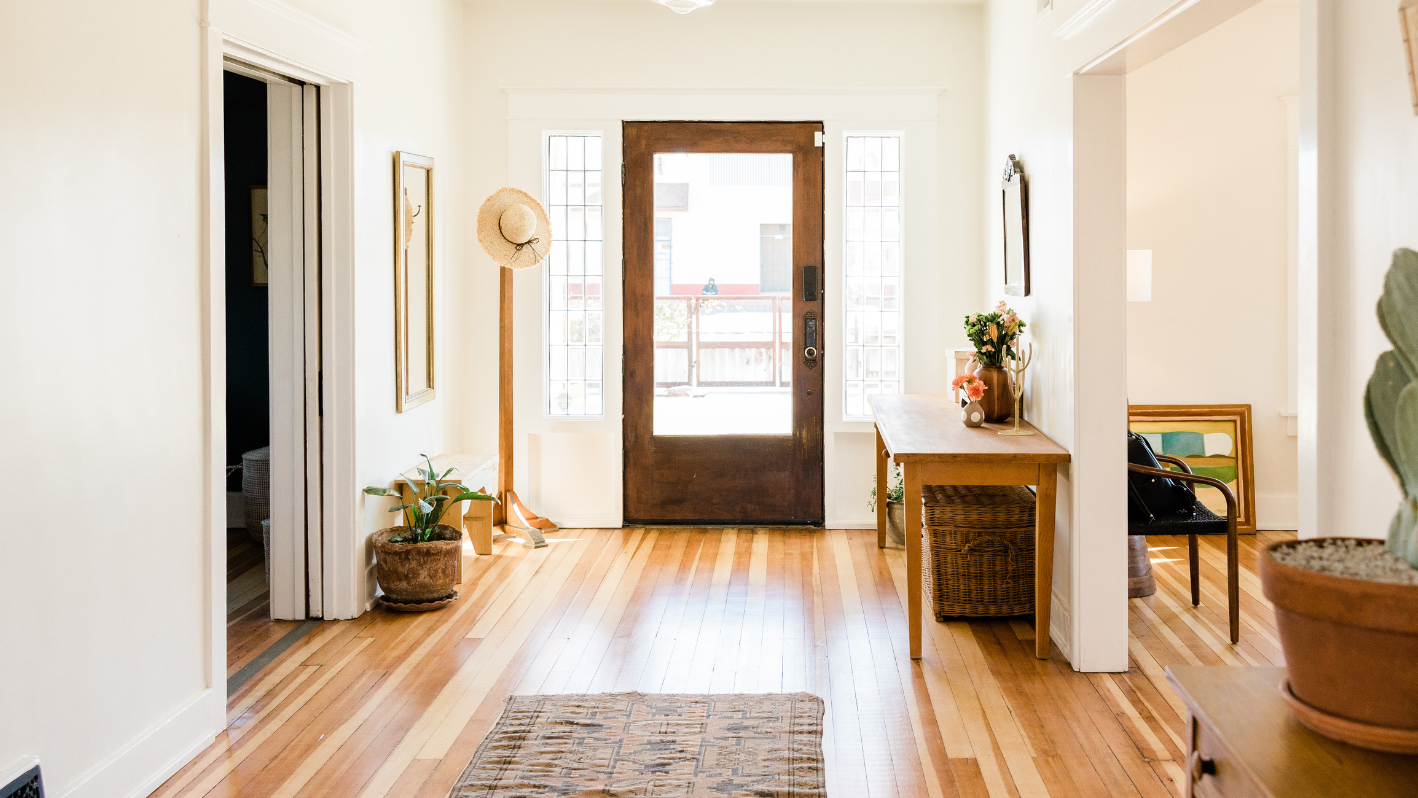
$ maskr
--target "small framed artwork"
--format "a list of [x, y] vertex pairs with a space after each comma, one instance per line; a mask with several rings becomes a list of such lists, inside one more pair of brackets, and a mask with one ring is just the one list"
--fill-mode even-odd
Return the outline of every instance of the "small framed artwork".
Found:
[[268, 222], [267, 186], [249, 186], [251, 214], [250, 219], [251, 258], [251, 285], [260, 287], [269, 286], [269, 271], [268, 248], [269, 243]]
[[435, 391], [434, 260], [434, 205], [433, 158], [397, 151], [394, 155], [395, 328], [396, 410], [401, 413], [434, 399]]
[[1022, 165], [1012, 153], [1008, 158], [1002, 180], [1004, 293], [1013, 296], [1028, 296], [1030, 292], [1030, 272], [1027, 185]]
[[[1156, 453], [1180, 457], [1197, 475], [1215, 478], [1227, 484], [1237, 501], [1237, 532], [1252, 535], [1256, 530], [1251, 414], [1251, 405], [1129, 405], [1129, 430], [1146, 438]], [[1225, 498], [1220, 491], [1209, 486], [1195, 485], [1198, 500], [1218, 515], [1224, 516], [1226, 512]], [[1164, 463], [1164, 467], [1179, 471], [1176, 467]]]

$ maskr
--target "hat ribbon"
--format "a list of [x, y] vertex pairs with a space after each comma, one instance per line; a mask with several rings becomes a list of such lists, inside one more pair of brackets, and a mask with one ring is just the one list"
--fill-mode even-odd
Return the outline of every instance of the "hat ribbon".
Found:
[[532, 253], [540, 258], [541, 254], [532, 245], [540, 242], [539, 237], [534, 237], [522, 243], [517, 243], [506, 237], [502, 229], [501, 216], [498, 220], [499, 233], [508, 243], [513, 245], [515, 249], [511, 260], [515, 261], [518, 256], [524, 248], [531, 249]]

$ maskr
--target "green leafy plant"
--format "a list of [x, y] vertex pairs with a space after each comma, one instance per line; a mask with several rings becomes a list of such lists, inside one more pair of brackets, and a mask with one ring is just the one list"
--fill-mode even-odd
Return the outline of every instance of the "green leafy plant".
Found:
[[1365, 393], [1365, 416], [1371, 436], [1380, 454], [1398, 477], [1404, 496], [1388, 532], [1385, 550], [1418, 568], [1418, 252], [1408, 249], [1395, 250], [1377, 310], [1380, 325], [1395, 348], [1379, 356]]
[[[890, 463], [888, 473], [888, 480], [889, 486], [886, 493], [887, 502], [898, 502], [904, 500], [904, 477], [900, 466]], [[869, 507], [872, 512], [876, 512], [877, 487], [874, 485], [870, 493]]]
[[[434, 471], [429, 456], [421, 454], [427, 466], [418, 468], [422, 483], [418, 489], [413, 502], [395, 505], [389, 512], [404, 512], [406, 532], [389, 540], [396, 543], [428, 543], [447, 509], [460, 502], [467, 500], [497, 502], [496, 498], [480, 490], [474, 491], [459, 483], [445, 480], [454, 469], [449, 468], [440, 475]], [[364, 488], [367, 495], [400, 497], [402, 493], [396, 489], [372, 486]], [[445, 493], [449, 488], [460, 490], [458, 495], [450, 496]]]
[[1002, 300], [991, 313], [967, 315], [964, 320], [964, 331], [976, 350], [976, 360], [984, 366], [997, 367], [1002, 366], [1007, 355], [1012, 357], [1014, 353], [1013, 344], [1028, 325]]

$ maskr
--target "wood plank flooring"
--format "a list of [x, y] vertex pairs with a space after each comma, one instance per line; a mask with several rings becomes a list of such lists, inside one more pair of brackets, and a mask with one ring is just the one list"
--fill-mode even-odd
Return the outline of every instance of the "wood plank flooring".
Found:
[[269, 590], [265, 580], [264, 553], [259, 543], [254, 543], [244, 528], [228, 529], [227, 578], [227, 677], [231, 676], [257, 657], [291, 629], [299, 625], [299, 621], [271, 621], [269, 606]]
[[441, 612], [405, 616], [374, 610], [353, 621], [323, 623], [229, 698], [227, 732], [153, 794], [157, 796], [321, 796], [443, 798], [512, 693], [812, 691], [827, 701], [825, 744], [830, 796], [874, 798], [1168, 796], [1181, 794], [1184, 710], [1161, 672], [1169, 664], [1281, 665], [1271, 608], [1262, 597], [1254, 563], [1257, 551], [1287, 532], [1241, 538], [1242, 643], [1227, 645], [1224, 539], [1202, 539], [1203, 604], [1190, 606], [1185, 538], [1150, 538], [1159, 592], [1130, 602], [1130, 670], [1116, 674], [1076, 674], [1056, 650], [1051, 661], [1035, 660], [1029, 619], [928, 621], [923, 661], [907, 659], [903, 550], [876, 548], [874, 531], [625, 529], [561, 531], [540, 551], [499, 540], [491, 557], [466, 556], [461, 600]]

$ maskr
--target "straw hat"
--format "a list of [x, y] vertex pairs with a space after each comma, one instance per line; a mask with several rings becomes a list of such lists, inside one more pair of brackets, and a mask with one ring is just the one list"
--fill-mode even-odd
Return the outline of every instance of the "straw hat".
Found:
[[552, 240], [552, 233], [548, 216], [542, 205], [526, 192], [513, 188], [502, 188], [489, 197], [480, 208], [477, 220], [477, 238], [485, 252], [501, 266], [516, 269], [529, 268], [538, 264], [549, 253]]

